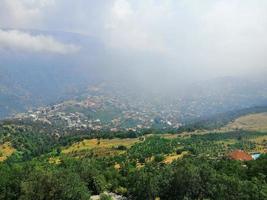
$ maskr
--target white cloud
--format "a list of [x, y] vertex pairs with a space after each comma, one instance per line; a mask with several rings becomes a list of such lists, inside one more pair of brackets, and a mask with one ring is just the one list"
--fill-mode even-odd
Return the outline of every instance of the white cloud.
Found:
[[167, 47], [164, 43], [161, 33], [163, 32], [159, 30], [158, 25], [154, 22], [161, 23], [162, 19], [166, 19], [168, 17], [170, 4], [167, 0], [163, 3], [159, 3], [151, 0], [147, 1], [134, 1], [134, 2], [127, 0], [115, 0], [112, 5], [110, 9], [110, 13], [108, 13], [106, 22], [105, 27], [107, 39], [107, 43], [113, 47], [122, 48], [126, 48], [141, 51], [147, 51], [160, 53], [164, 53], [167, 51]]
[[[171, 62], [168, 66], [175, 72], [185, 71], [198, 73], [231, 74], [247, 71], [254, 71], [265, 67], [267, 59], [264, 54], [267, 49], [267, 39], [266, 35], [267, 29], [267, 1], [263, 0], [223, 0], [208, 0], [204, 1], [194, 0], [123, 0], [100, 0], [96, 1], [72, 0], [0, 0], [0, 26], [7, 27], [29, 29], [54, 30], [83, 33], [97, 38], [114, 51], [127, 53], [135, 55], [136, 51], [142, 55], [154, 55], [153, 59], [159, 58], [164, 61]], [[155, 68], [155, 64], [151, 64], [150, 68]], [[134, 58], [142, 63], [142, 59]]]
[[42, 25], [42, 20], [46, 17], [45, 14], [44, 10], [50, 6], [56, 5], [54, 0], [1, 0], [0, 3], [0, 26], [4, 27], [13, 28], [37, 28]]
[[0, 8], [0, 22], [1, 26], [8, 27], [12, 26], [13, 27], [19, 28], [26, 27], [30, 24], [28, 23], [32, 23], [35, 21], [39, 21], [40, 17], [40, 14], [38, 9], [34, 8], [27, 8], [21, 1], [15, 0], [2, 0]]
[[55, 0], [19, 0], [25, 3], [26, 5], [31, 6], [43, 7], [53, 5], [55, 4]]
[[115, 1], [112, 7], [112, 11], [115, 17], [122, 20], [126, 19], [127, 17], [133, 14], [133, 11], [129, 2], [125, 0], [119, 0]]
[[33, 52], [44, 52], [61, 54], [65, 54], [74, 53], [78, 51], [79, 51], [80, 47], [77, 46], [72, 44], [65, 44], [60, 42], [56, 40], [52, 37], [43, 35], [33, 35], [20, 31], [13, 30], [9, 31], [5, 31], [0, 29], [0, 48], [9, 49], [19, 50]]

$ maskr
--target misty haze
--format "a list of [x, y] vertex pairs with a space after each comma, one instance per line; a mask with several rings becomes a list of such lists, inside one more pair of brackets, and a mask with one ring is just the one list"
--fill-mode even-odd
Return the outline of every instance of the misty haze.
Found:
[[75, 0], [0, 0], [0, 199], [32, 199], [36, 200], [67, 199], [74, 200], [83, 199], [148, 200], [213, 199], [267, 199], [267, 55], [267, 0], [202, 0], [98, 0], [92, 1]]

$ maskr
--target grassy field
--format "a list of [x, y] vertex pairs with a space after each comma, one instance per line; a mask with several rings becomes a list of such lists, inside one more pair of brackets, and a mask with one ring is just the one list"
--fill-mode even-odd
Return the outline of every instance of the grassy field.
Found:
[[186, 151], [183, 152], [181, 154], [177, 154], [175, 153], [165, 156], [164, 161], [162, 161], [166, 164], [169, 164], [178, 159], [184, 158], [182, 157], [184, 156], [189, 153]]
[[5, 143], [0, 145], [0, 162], [2, 162], [7, 159], [10, 155], [15, 152], [15, 149], [11, 146], [12, 145], [8, 142]]
[[84, 140], [80, 142], [74, 144], [62, 150], [62, 153], [67, 154], [74, 154], [79, 155], [80, 152], [82, 154], [89, 151], [91, 151], [94, 155], [99, 156], [103, 156], [116, 155], [124, 152], [124, 150], [119, 150], [118, 148], [119, 146], [123, 146], [127, 148], [129, 148], [136, 143], [141, 141], [137, 138], [121, 139], [101, 139], [100, 140], [96, 139]]
[[240, 117], [241, 118], [238, 118], [233, 122], [227, 125], [226, 128], [231, 129], [239, 129], [255, 131], [267, 131], [267, 113], [260, 113], [258, 114], [252, 114]]

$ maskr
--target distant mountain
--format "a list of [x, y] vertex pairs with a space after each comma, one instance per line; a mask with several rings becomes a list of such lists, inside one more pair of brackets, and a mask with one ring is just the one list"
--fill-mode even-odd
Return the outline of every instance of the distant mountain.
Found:
[[182, 106], [182, 113], [188, 113], [188, 117], [190, 117], [190, 112], [192, 115], [196, 114], [200, 117], [208, 117], [214, 114], [223, 113], [231, 111], [243, 109], [263, 105], [267, 105], [267, 83], [266, 79], [254, 79], [231, 77], [222, 77], [224, 78], [210, 79], [212, 80], [198, 82], [194, 84], [187, 88], [181, 96], [183, 104]]
[[[102, 61], [101, 56], [105, 54], [103, 45], [92, 38], [78, 34], [58, 32], [31, 30], [22, 30], [33, 35], [47, 35], [51, 36], [59, 41], [74, 44], [82, 47], [78, 55], [57, 55], [46, 53], [35, 53], [18, 51], [11, 49], [0, 49], [0, 118], [6, 117], [11, 114], [28, 110], [30, 108], [48, 104], [56, 102], [60, 100], [72, 97], [75, 92], [84, 86], [93, 83], [95, 83], [100, 79], [97, 67], [101, 66]], [[81, 63], [86, 63], [86, 69]]]
[[81, 91], [76, 97], [60, 103], [41, 108], [22, 114], [15, 115], [19, 119], [28, 119], [34, 121], [39, 121], [53, 125], [53, 126], [68, 129], [76, 129], [108, 130], [112, 131], [125, 130], [160, 129], [177, 129], [184, 125], [190, 125], [194, 124], [198, 128], [213, 129], [224, 125], [237, 117], [250, 113], [257, 112], [263, 112], [267, 110], [267, 93], [265, 85], [265, 81], [256, 81], [231, 78], [221, 78], [190, 85], [187, 89], [180, 93], [165, 94], [144, 92], [135, 90], [121, 85], [104, 83], [89, 87]]

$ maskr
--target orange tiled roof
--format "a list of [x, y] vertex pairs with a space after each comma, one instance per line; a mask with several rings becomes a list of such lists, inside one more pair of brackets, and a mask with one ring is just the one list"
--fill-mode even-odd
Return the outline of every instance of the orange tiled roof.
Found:
[[253, 160], [252, 156], [246, 152], [245, 152], [241, 150], [236, 150], [234, 151], [233, 151], [228, 155], [230, 159], [236, 160], [245, 161]]

